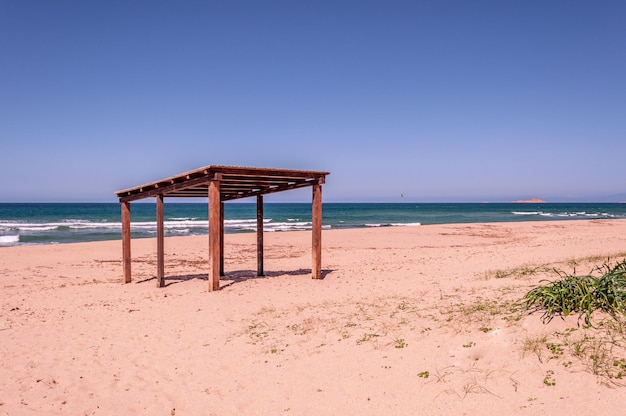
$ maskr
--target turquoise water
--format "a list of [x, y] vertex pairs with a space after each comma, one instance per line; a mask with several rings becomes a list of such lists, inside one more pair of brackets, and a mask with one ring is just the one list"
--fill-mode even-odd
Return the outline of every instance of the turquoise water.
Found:
[[[329, 203], [323, 205], [323, 229], [333, 229], [396, 226], [414, 226], [432, 224], [555, 220], [626, 218], [626, 204], [608, 203], [559, 203], [527, 204], [493, 203], [484, 204], [474, 203]], [[120, 205], [116, 203], [70, 203], [40, 204], [2, 203], [0, 207], [0, 247], [19, 245], [64, 243], [121, 239]], [[165, 201], [165, 236], [208, 234], [208, 208], [206, 203], [172, 203]], [[311, 204], [269, 203], [264, 206], [265, 221], [264, 228], [267, 233], [311, 229]], [[254, 203], [226, 203], [225, 208], [225, 233], [252, 232], [256, 231], [256, 208]], [[134, 238], [156, 236], [155, 205], [148, 203], [131, 203], [131, 230]]]

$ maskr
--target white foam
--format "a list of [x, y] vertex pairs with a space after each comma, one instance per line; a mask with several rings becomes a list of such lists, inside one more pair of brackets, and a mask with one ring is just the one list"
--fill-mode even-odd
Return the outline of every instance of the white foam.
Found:
[[[204, 220], [205, 221], [199, 220], [186, 220], [184, 221], [164, 221], [164, 227], [170, 229], [182, 228], [197, 227], [208, 228], [208, 221]], [[156, 221], [154, 224], [156, 225]]]
[[40, 226], [34, 225], [30, 225], [28, 226], [13, 227], [20, 231], [50, 231], [55, 230], [59, 227], [58, 226], [52, 225], [38, 225]]
[[313, 227], [311, 223], [300, 222], [298, 223], [274, 223], [270, 224], [263, 229], [266, 231], [300, 231], [309, 230]]
[[5, 236], [0, 236], [0, 244], [3, 245], [14, 244], [19, 242], [19, 235], [3, 235]]
[[363, 224], [367, 227], [393, 227], [412, 226], [419, 226], [422, 224], [420, 223], [370, 223], [365, 223], [367, 224]]
[[171, 233], [176, 234], [187, 234], [191, 233], [191, 230], [186, 228], [182, 229], [177, 229], [169, 230]]
[[[241, 219], [239, 220], [224, 220], [224, 225], [229, 227], [248, 226], [252, 225], [256, 226], [257, 219]], [[264, 219], [263, 221], [265, 225], [266, 224], [272, 221], [271, 219]]]
[[60, 228], [61, 227], [65, 227], [73, 229], [98, 228], [117, 228], [121, 229], [121, 223], [103, 223], [78, 220], [66, 220], [61, 222], [36, 223], [20, 222], [10, 222], [6, 221], [0, 222], [0, 229], [26, 231], [52, 231]]
[[309, 230], [313, 227], [311, 222], [272, 222], [264, 225], [264, 231], [272, 232], [275, 231], [300, 231]]

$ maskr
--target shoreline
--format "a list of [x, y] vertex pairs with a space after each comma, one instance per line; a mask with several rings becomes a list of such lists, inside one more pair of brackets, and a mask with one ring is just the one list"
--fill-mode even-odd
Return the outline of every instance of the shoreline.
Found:
[[[595, 329], [578, 327], [574, 316], [542, 324], [539, 314], [516, 314], [511, 306], [541, 280], [555, 277], [545, 270], [553, 267], [586, 273], [608, 255], [626, 256], [626, 220], [562, 220], [495, 223], [469, 223], [322, 231], [323, 281], [310, 279], [310, 231], [265, 233], [265, 277], [256, 277], [255, 233], [225, 235], [225, 275], [220, 291], [207, 293], [208, 243], [206, 236], [165, 238], [166, 288], [156, 288], [156, 239], [132, 239], [133, 283], [122, 284], [121, 241], [9, 247], [0, 251], [0, 283], [3, 295], [0, 328], [2, 360], [0, 364], [0, 413], [95, 414], [318, 414], [473, 414], [500, 413], [525, 415], [554, 412], [620, 414], [626, 387], [616, 387], [611, 380], [589, 371], [587, 362], [570, 354], [562, 336], [599, 336]], [[554, 357], [546, 344], [560, 345], [564, 352]], [[616, 357], [626, 357], [626, 351], [615, 346]]]
[[[323, 206], [323, 227], [327, 229], [345, 229], [440, 224], [535, 221], [539, 220], [604, 219], [626, 219], [626, 205], [608, 203], [596, 204], [585, 203], [533, 204], [523, 206], [513, 203], [482, 204], [474, 203], [434, 204], [396, 203], [330, 203]], [[70, 204], [53, 205], [21, 204], [16, 208], [0, 204], [0, 247], [36, 244], [60, 244], [77, 242], [118, 240], [121, 235], [121, 222], [118, 204]], [[205, 204], [190, 204], [166, 203], [164, 227], [166, 236], [206, 235], [208, 229], [207, 210]], [[265, 212], [264, 227], [268, 233], [311, 229], [311, 215], [310, 204], [268, 203]], [[227, 204], [225, 216], [225, 234], [235, 234], [256, 231], [256, 213], [255, 204]], [[133, 236], [151, 238], [156, 235], [155, 204], [137, 204], [131, 216]]]
[[[322, 229], [323, 233], [329, 232], [361, 230], [380, 229], [400, 229], [418, 227], [447, 226], [482, 225], [511, 224], [520, 224], [535, 223], [542, 224], [557, 223], [566, 224], [571, 222], [620, 221], [626, 221], [626, 218], [598, 218], [572, 219], [565, 218], [561, 219], [524, 220], [518, 221], [502, 221], [468, 222], [432, 223], [378, 224], [374, 225], [370, 224], [356, 227], [336, 228], [331, 228], [324, 225]], [[88, 241], [52, 242], [28, 243], [13, 245], [7, 245], [0, 243], [0, 250], [5, 248], [50, 246], [63, 245], [116, 242], [121, 243], [121, 233], [118, 238], [112, 239], [103, 239]], [[305, 230], [282, 230], [278, 231], [274, 230], [269, 231], [265, 230], [264, 235], [291, 233], [311, 233], [310, 229]], [[167, 235], [165, 239], [208, 237], [208, 232], [205, 234], [183, 235]], [[225, 235], [256, 235], [256, 231], [239, 231], [237, 232], [226, 232]], [[133, 236], [131, 240], [156, 240], [156, 237], [137, 236]]]

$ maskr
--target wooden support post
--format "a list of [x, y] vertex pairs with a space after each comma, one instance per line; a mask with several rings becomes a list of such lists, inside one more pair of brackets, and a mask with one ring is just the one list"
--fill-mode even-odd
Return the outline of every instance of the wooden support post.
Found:
[[220, 239], [222, 225], [221, 221], [222, 217], [221, 213], [220, 186], [221, 175], [214, 175], [217, 177], [209, 182], [208, 192], [209, 204], [209, 264], [210, 262], [208, 281], [209, 279], [209, 291], [219, 290], [220, 286], [220, 260], [222, 253]]
[[257, 215], [257, 276], [264, 276], [264, 267], [263, 260], [264, 254], [263, 237], [264, 233], [263, 210], [263, 195], [257, 195], [257, 205], [256, 209]]
[[130, 215], [130, 202], [121, 202], [122, 236], [122, 259], [123, 267], [124, 283], [131, 283], [131, 238]]
[[312, 186], [312, 279], [321, 279], [321, 246], [322, 214], [322, 193], [321, 184], [318, 182]]
[[220, 222], [221, 226], [220, 227], [220, 277], [221, 277], [225, 276], [224, 267], [224, 204], [225, 203], [221, 202], [220, 211]]
[[164, 214], [163, 195], [157, 195], [156, 200], [157, 233], [157, 287], [165, 287], [164, 276]]

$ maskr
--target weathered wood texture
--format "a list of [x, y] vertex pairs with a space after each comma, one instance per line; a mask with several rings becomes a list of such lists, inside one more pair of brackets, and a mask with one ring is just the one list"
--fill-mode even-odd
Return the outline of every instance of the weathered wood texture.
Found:
[[221, 277], [225, 276], [224, 265], [224, 204], [225, 203], [221, 202], [220, 211], [220, 222], [221, 226], [220, 227], [220, 273], [219, 271], [220, 277]]
[[130, 219], [131, 221], [130, 203], [126, 202], [121, 202], [122, 236], [122, 257], [123, 267], [124, 283], [131, 283], [131, 230]]
[[163, 195], [157, 195], [156, 200], [157, 236], [157, 287], [164, 287], [165, 285], [164, 279], [165, 275], [164, 270], [164, 201]]
[[221, 218], [220, 183], [218, 179], [209, 182], [209, 243], [209, 286], [208, 290], [211, 291], [219, 290], [220, 284], [220, 267], [221, 245], [220, 238], [222, 225]]
[[321, 231], [322, 227], [322, 189], [321, 185], [316, 183], [312, 188], [312, 279], [321, 279], [321, 243], [322, 235]]
[[257, 199], [256, 211], [257, 227], [257, 276], [264, 276], [264, 266], [263, 262], [264, 256], [264, 244], [263, 240], [264, 226], [263, 196], [258, 194]]

